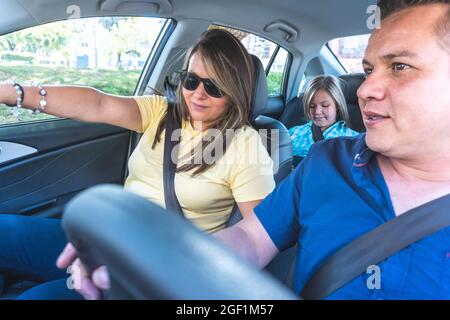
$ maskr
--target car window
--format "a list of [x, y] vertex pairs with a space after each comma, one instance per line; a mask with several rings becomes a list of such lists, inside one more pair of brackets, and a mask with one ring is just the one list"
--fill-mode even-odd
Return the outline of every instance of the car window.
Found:
[[301, 81], [299, 86], [299, 90], [297, 96], [301, 96], [299, 95], [305, 92], [306, 86], [307, 82], [308, 84], [309, 78], [306, 73], [303, 73]]
[[270, 68], [267, 76], [268, 84], [268, 92], [269, 96], [277, 96], [281, 95], [281, 91], [285, 67], [287, 60], [288, 56], [288, 52], [283, 48], [279, 48], [279, 50]]
[[328, 46], [333, 53], [348, 73], [363, 72], [362, 61], [366, 47], [367, 47], [368, 41], [370, 35], [358, 35], [360, 36], [355, 36], [339, 38], [332, 40], [328, 42]]
[[[14, 32], [0, 37], [0, 81], [13, 80], [23, 85], [28, 85], [32, 83], [61, 85], [65, 84], [90, 86], [111, 94], [126, 95], [133, 95], [141, 73], [166, 19], [135, 17], [102, 17], [96, 18], [73, 19], [51, 23]], [[0, 125], [49, 119], [55, 117], [44, 114], [33, 115], [29, 110], [8, 107], [0, 104]]]
[[288, 60], [288, 52], [274, 43], [268, 40], [253, 34], [236, 29], [213, 25], [209, 28], [224, 28], [234, 34], [242, 43], [250, 53], [258, 57], [261, 61], [267, 74], [268, 86], [268, 94], [271, 96], [277, 96], [281, 94], [282, 85], [285, 66]]

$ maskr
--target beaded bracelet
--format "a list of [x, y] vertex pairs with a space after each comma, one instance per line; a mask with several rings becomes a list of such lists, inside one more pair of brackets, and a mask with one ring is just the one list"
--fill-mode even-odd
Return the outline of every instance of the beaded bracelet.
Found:
[[16, 101], [16, 105], [7, 105], [10, 107], [14, 107], [21, 108], [23, 107], [24, 95], [24, 90], [22, 86], [14, 81], [8, 81], [8, 83], [12, 85], [15, 89], [17, 96]]
[[33, 114], [37, 115], [38, 114], [45, 111], [45, 107], [46, 107], [48, 103], [46, 99], [47, 93], [47, 92], [41, 85], [37, 85], [37, 86], [39, 89], [39, 94], [41, 97], [41, 101], [40, 99], [39, 105], [33, 112]]
[[23, 87], [20, 84], [16, 83], [15, 82], [14, 86], [16, 90], [16, 92], [18, 96], [16, 101], [16, 105], [18, 108], [22, 108], [23, 107], [24, 95], [25, 95]]

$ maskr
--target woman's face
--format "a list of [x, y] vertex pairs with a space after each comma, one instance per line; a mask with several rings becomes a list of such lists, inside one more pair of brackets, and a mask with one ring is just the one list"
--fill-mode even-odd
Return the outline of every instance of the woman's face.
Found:
[[337, 108], [335, 103], [331, 96], [324, 90], [320, 88], [315, 94], [312, 100], [309, 108], [310, 116], [313, 122], [316, 126], [321, 128], [322, 131], [324, 131], [335, 123], [337, 119]]
[[[183, 87], [182, 90], [184, 98], [188, 107], [192, 123], [195, 129], [199, 124], [201, 124], [203, 130], [208, 128], [213, 122], [221, 117], [225, 113], [228, 108], [228, 97], [225, 96], [218, 98], [210, 96], [205, 90], [203, 81], [201, 82], [196, 89], [191, 91]], [[202, 79], [210, 79], [209, 75], [206, 71], [206, 69], [201, 60], [201, 56], [197, 53], [194, 53], [189, 62], [188, 72], [193, 74]]]

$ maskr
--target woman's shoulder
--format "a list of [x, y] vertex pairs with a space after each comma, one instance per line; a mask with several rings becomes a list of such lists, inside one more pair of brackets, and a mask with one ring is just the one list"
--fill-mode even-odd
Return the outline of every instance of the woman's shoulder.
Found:
[[153, 127], [154, 121], [160, 121], [167, 109], [167, 104], [168, 106], [167, 100], [165, 96], [157, 95], [148, 95], [144, 96], [137, 96], [133, 97], [137, 104], [138, 105], [142, 120], [142, 126], [143, 130], [141, 131], [146, 131], [149, 127]]
[[166, 97], [162, 95], [153, 94], [151, 95], [135, 96], [133, 97], [135, 101], [139, 104], [140, 104], [153, 107], [156, 105], [160, 105], [162, 107], [167, 107], [167, 99]]

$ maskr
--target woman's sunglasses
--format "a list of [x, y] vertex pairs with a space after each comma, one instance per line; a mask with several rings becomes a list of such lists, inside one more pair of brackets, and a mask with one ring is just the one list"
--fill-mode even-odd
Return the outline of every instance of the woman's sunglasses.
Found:
[[201, 82], [202, 82], [205, 90], [208, 95], [215, 98], [220, 98], [224, 96], [224, 93], [218, 88], [217, 87], [211, 79], [207, 79], [201, 78], [192, 73], [188, 72], [183, 72], [182, 77], [182, 83], [183, 87], [187, 90], [192, 91], [196, 90]]

